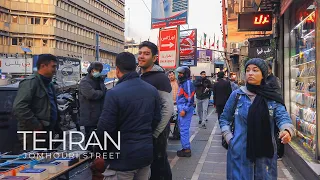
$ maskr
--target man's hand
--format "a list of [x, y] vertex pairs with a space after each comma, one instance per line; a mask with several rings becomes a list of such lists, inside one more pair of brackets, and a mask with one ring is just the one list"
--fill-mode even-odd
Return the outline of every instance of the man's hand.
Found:
[[180, 116], [183, 117], [184, 117], [186, 113], [185, 112], [183, 109], [180, 113]]
[[281, 143], [284, 144], [286, 144], [290, 142], [291, 140], [291, 136], [289, 132], [285, 130], [283, 131], [281, 131], [279, 137], [281, 139]]

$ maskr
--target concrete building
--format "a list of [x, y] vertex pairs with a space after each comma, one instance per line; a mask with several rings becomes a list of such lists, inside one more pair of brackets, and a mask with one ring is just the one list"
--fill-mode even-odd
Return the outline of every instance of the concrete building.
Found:
[[45, 53], [50, 53], [57, 56], [70, 57], [87, 61], [94, 61], [96, 57], [96, 34], [98, 34], [100, 61], [109, 64], [114, 68], [116, 54], [124, 50], [124, 30], [125, 26], [124, 22], [125, 14], [124, 7], [125, 5], [124, 0], [34, 0], [0, 0], [0, 58], [11, 57], [23, 57], [23, 52], [21, 47], [29, 47], [32, 52], [27, 54], [35, 55]]

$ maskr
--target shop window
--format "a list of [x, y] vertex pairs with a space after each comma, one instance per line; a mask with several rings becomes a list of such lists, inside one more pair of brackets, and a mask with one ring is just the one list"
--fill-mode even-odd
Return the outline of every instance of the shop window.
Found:
[[305, 8], [305, 9], [296, 11], [296, 24], [292, 24], [293, 28], [290, 35], [291, 48], [290, 55], [291, 79], [290, 83], [291, 93], [291, 116], [297, 130], [297, 143], [315, 155], [317, 144], [316, 133], [317, 129], [316, 120], [316, 69], [315, 65], [316, 55], [315, 22], [315, 12], [313, 9]]

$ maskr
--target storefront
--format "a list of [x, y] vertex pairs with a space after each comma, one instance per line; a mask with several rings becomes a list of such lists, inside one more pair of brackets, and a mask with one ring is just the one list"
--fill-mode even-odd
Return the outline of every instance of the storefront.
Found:
[[[319, 33], [318, 35], [319, 27], [317, 21], [319, 21], [318, 8], [319, 6], [315, 0], [307, 0], [299, 1], [300, 0], [290, 2], [285, 11], [282, 11], [283, 15], [282, 19], [283, 47], [282, 46], [284, 61], [284, 94], [286, 105], [291, 116], [292, 121], [296, 128], [296, 136], [286, 150], [286, 155], [291, 156], [290, 160], [294, 163], [297, 162], [299, 171], [305, 169], [300, 167], [303, 161], [316, 176], [320, 175], [320, 166], [319, 162], [320, 158], [319, 134], [320, 128], [320, 117], [318, 113], [320, 109], [317, 105], [317, 96], [319, 96], [320, 90], [317, 80], [318, 78], [320, 81], [319, 70], [320, 61], [319, 54]], [[302, 159], [299, 162], [297, 155]], [[293, 152], [288, 151], [292, 147]], [[288, 0], [284, 1], [288, 4]]]

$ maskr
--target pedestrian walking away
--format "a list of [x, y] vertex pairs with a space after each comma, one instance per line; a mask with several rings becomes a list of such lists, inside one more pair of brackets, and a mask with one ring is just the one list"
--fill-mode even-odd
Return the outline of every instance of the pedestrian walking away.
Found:
[[218, 118], [219, 120], [222, 113], [226, 103], [229, 97], [232, 92], [232, 90], [230, 82], [224, 79], [225, 72], [221, 71], [219, 72], [218, 73], [218, 77], [217, 81], [214, 85], [213, 87], [214, 105], [215, 105], [218, 116]]
[[[236, 179], [249, 180], [256, 179], [273, 180], [277, 179], [277, 147], [275, 133], [276, 125], [280, 130], [280, 135], [281, 143], [286, 144], [290, 142], [295, 133], [294, 127], [284, 104], [282, 97], [271, 87], [265, 82], [268, 75], [268, 68], [265, 61], [259, 58], [255, 58], [248, 61], [245, 66], [246, 74], [246, 85], [233, 92], [228, 100], [223, 112], [219, 120], [219, 122], [222, 134], [228, 144], [227, 161], [227, 179], [232, 180]], [[234, 117], [234, 131], [231, 130], [230, 124]], [[235, 99], [238, 95], [238, 100]]]
[[190, 136], [190, 125], [193, 114], [194, 108], [193, 106], [194, 102], [195, 89], [193, 83], [191, 82], [190, 75], [191, 73], [189, 68], [184, 66], [180, 67], [175, 70], [179, 73], [178, 77], [179, 83], [179, 87], [177, 99], [178, 117], [178, 121], [180, 129], [180, 133], [182, 149], [178, 151], [177, 152], [177, 156], [180, 157], [191, 157]]

